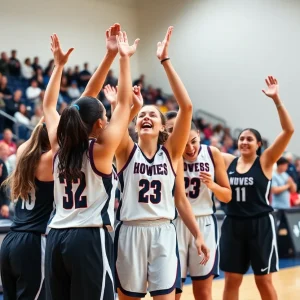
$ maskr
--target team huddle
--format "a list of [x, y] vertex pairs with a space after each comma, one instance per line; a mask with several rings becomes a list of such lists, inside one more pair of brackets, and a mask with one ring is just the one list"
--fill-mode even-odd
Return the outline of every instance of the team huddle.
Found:
[[[267, 89], [262, 92], [273, 100], [278, 112], [282, 130], [272, 145], [261, 153], [262, 139], [258, 131], [249, 127], [242, 131], [238, 139], [239, 157], [220, 152], [217, 148], [201, 144], [199, 131], [192, 121], [193, 108], [191, 99], [171, 62], [168, 52], [173, 27], [169, 27], [164, 40], [157, 44], [157, 56], [166, 75], [179, 107], [178, 111], [163, 114], [153, 105], [144, 105], [140, 87], [131, 85], [130, 58], [136, 52], [139, 40], [129, 45], [127, 35], [117, 23], [106, 31], [106, 54], [90, 80], [82, 95], [59, 115], [56, 109], [63, 70], [74, 48], [63, 53], [57, 34], [51, 35], [51, 47], [55, 64], [43, 101], [44, 117], [36, 127], [29, 140], [20, 146], [17, 153], [17, 168], [6, 181], [15, 204], [15, 215], [11, 229], [4, 239], [1, 249], [1, 271], [4, 299], [32, 299], [65, 300], [69, 299], [106, 300], [115, 299], [116, 292], [120, 300], [144, 298], [148, 291], [155, 300], [184, 299], [183, 284], [188, 274], [192, 278], [194, 299], [212, 300], [212, 282], [219, 274], [219, 266], [225, 273], [224, 300], [236, 300], [239, 296], [239, 289], [243, 276], [251, 265], [255, 275], [255, 280], [262, 299], [277, 299], [271, 276], [279, 268], [274, 220], [268, 198], [273, 166], [285, 150], [294, 131], [291, 119], [279, 96], [277, 80], [271, 76], [266, 79]], [[108, 123], [105, 108], [97, 98], [112, 63], [117, 56], [119, 60], [118, 90], [106, 85], [104, 92], [113, 109]], [[219, 237], [214, 204], [215, 198], [223, 203], [226, 214]], [[120, 202], [115, 221], [114, 202], [117, 187], [120, 191]], [[136, 144], [130, 136], [127, 127], [135, 121]], [[114, 230], [114, 241], [110, 234]]]

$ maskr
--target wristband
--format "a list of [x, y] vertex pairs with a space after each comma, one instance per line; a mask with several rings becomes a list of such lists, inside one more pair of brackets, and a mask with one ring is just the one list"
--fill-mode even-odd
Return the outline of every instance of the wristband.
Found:
[[163, 64], [164, 61], [170, 60], [170, 58], [166, 58], [161, 60], [161, 64]]

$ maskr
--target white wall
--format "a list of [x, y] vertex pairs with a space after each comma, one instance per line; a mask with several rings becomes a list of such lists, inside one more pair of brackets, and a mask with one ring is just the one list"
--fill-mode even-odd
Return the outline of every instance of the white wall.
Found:
[[213, 0], [161, 1], [153, 0], [148, 2], [146, 6], [139, 8], [139, 32], [141, 40], [139, 62], [139, 68], [146, 76], [147, 82], [163, 87], [164, 91], [171, 92], [168, 83], [161, 67], [155, 56], [156, 43], [164, 37], [167, 28], [170, 24], [175, 26], [170, 47], [170, 56], [177, 70], [184, 82], [194, 103], [194, 107], [203, 109], [225, 118], [232, 127], [253, 127], [258, 129], [262, 135], [272, 141], [280, 131], [280, 127], [276, 111], [272, 101], [264, 96], [260, 90], [265, 87], [264, 80], [265, 76], [272, 74], [278, 78], [281, 90], [281, 96], [292, 116], [296, 127], [296, 132], [289, 147], [291, 151], [300, 154], [300, 122], [299, 113], [300, 103], [299, 99], [300, 75], [300, 1], [294, 0]]
[[[75, 47], [75, 51], [73, 52], [68, 65], [72, 66], [79, 63], [82, 65], [85, 61], [89, 62], [91, 72], [99, 64], [105, 52], [105, 30], [115, 22], [119, 22], [127, 32], [131, 42], [137, 37], [137, 28], [136, 9], [131, 7], [120, 6], [116, 0], [112, 1], [88, 0], [29, 0], [23, 1], [17, 0], [1, 1], [0, 18], [0, 51], [6, 51], [10, 53], [10, 49], [17, 49], [19, 57], [22, 63], [25, 57], [39, 56], [43, 65], [46, 65], [52, 56], [50, 49], [50, 35], [55, 32], [59, 35], [63, 48], [71, 47]], [[133, 76], [138, 76], [137, 56], [132, 58], [132, 70]], [[117, 59], [112, 68], [117, 72], [118, 68]]]

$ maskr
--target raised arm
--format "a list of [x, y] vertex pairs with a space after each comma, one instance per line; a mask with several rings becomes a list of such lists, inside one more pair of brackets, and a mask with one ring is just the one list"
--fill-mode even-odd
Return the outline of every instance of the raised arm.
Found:
[[176, 120], [172, 133], [168, 139], [165, 145], [169, 152], [173, 160], [178, 160], [182, 155], [184, 151], [186, 144], [188, 140], [190, 130], [190, 126], [192, 119], [192, 102], [185, 87], [180, 78], [173, 67], [168, 55], [168, 48], [173, 28], [174, 27], [169, 27], [165, 37], [163, 41], [157, 44], [157, 56], [161, 62], [167, 75], [171, 88], [179, 106], [178, 114]]
[[51, 50], [53, 54], [54, 58], [54, 62], [55, 66], [48, 84], [46, 90], [43, 102], [43, 109], [45, 121], [47, 127], [50, 144], [54, 154], [57, 151], [58, 147], [56, 134], [59, 121], [59, 115], [56, 109], [59, 94], [61, 79], [62, 74], [64, 66], [67, 63], [69, 56], [74, 49], [75, 48], [71, 48], [65, 53], [62, 51], [58, 37], [56, 34], [51, 36]]
[[213, 156], [215, 168], [215, 175], [216, 181], [215, 183], [214, 178], [211, 177], [210, 173], [204, 172], [200, 172], [200, 179], [202, 183], [206, 184], [208, 188], [212, 191], [217, 199], [222, 202], [227, 203], [231, 200], [232, 196], [232, 194], [227, 173], [226, 170], [225, 163], [220, 151], [216, 148], [214, 147], [210, 147]]
[[208, 260], [210, 255], [209, 250], [206, 246], [204, 242], [203, 237], [201, 233], [198, 225], [195, 218], [191, 205], [186, 196], [184, 181], [184, 173], [183, 162], [182, 157], [178, 163], [176, 180], [175, 185], [176, 186], [175, 191], [175, 204], [181, 218], [184, 223], [195, 238], [195, 245], [198, 251], [198, 255], [204, 254], [203, 261], [202, 259], [201, 264], [205, 264]]
[[[122, 140], [116, 151], [117, 164], [119, 171], [124, 166], [128, 158], [133, 147], [133, 142], [127, 129]], [[132, 90], [132, 103], [131, 107], [129, 120], [128, 125], [130, 124], [137, 114], [143, 105], [143, 99], [140, 87], [134, 86]], [[106, 98], [111, 105], [112, 113], [117, 105], [117, 89], [108, 85], [104, 89], [104, 93]]]
[[96, 98], [100, 92], [102, 88], [106, 78], [109, 70], [115, 58], [118, 53], [118, 47], [116, 37], [119, 33], [122, 27], [118, 24], [115, 24], [109, 28], [106, 32], [106, 45], [107, 51], [102, 61], [89, 81], [82, 95], [83, 96], [88, 96]]
[[274, 164], [281, 156], [285, 150], [294, 132], [294, 127], [290, 116], [288, 112], [280, 98], [279, 93], [279, 86], [276, 78], [270, 76], [265, 80], [267, 85], [267, 89], [262, 91], [266, 96], [272, 99], [276, 107], [280, 121], [282, 129], [281, 133], [277, 137], [271, 146], [264, 151], [260, 159], [262, 167], [267, 176], [272, 176], [272, 168]]
[[127, 36], [125, 32], [120, 32], [119, 36], [117, 36], [118, 47], [120, 55], [120, 71], [118, 88], [117, 99], [117, 104], [110, 121], [109, 124], [103, 131], [101, 139], [101, 143], [104, 147], [104, 151], [108, 154], [113, 155], [118, 147], [124, 135], [127, 130], [130, 114], [130, 107], [132, 99], [132, 87], [131, 83], [130, 62], [130, 58], [136, 50], [137, 46], [139, 40], [137, 39], [132, 46], [129, 46]]

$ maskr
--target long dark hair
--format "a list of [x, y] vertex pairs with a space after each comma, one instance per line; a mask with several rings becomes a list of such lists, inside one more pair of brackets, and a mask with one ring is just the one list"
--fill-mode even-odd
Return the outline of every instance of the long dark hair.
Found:
[[65, 108], [61, 116], [57, 131], [57, 139], [59, 147], [58, 155], [59, 161], [58, 168], [60, 177], [62, 176], [69, 181], [75, 180], [82, 177], [81, 172], [83, 156], [87, 152], [89, 144], [89, 136], [92, 131], [93, 126], [98, 119], [103, 119], [104, 107], [98, 99], [91, 97], [82, 97], [74, 102], [71, 106]]
[[51, 148], [47, 130], [45, 124], [39, 124], [33, 131], [30, 139], [28, 144], [19, 158], [15, 169], [11, 175], [2, 183], [10, 188], [11, 200], [19, 199], [19, 197], [26, 200], [28, 199], [28, 195], [32, 190], [36, 189], [35, 180], [35, 176], [36, 170], [42, 154], [50, 150]]
[[257, 155], [260, 156], [262, 152], [262, 142], [263, 144], [261, 134], [256, 130], [252, 128], [247, 128], [243, 130], [242, 130], [239, 135], [238, 137], [238, 141], [239, 139], [241, 134], [246, 131], [249, 131], [253, 133], [258, 143], [259, 142], [260, 142], [260, 146], [258, 148], [256, 152]]

